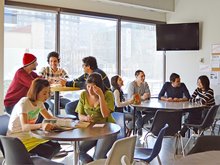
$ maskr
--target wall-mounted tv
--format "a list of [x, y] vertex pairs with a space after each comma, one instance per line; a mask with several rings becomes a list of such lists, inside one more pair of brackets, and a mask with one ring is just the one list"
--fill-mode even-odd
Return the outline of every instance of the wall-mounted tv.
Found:
[[199, 23], [182, 23], [178, 24], [157, 24], [156, 27], [157, 46], [157, 50], [162, 50], [166, 51], [171, 50], [199, 50]]

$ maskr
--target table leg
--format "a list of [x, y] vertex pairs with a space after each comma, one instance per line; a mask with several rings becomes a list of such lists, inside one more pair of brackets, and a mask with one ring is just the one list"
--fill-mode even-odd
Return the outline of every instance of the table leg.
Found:
[[137, 107], [134, 107], [133, 114], [133, 135], [137, 134], [136, 133], [136, 130], [135, 127], [136, 129], [135, 125], [136, 121], [135, 123], [136, 116], [135, 118], [136, 108]]
[[79, 158], [79, 141], [74, 141], [74, 147], [73, 145], [74, 149], [73, 147], [74, 151], [74, 160], [73, 164], [76, 165], [80, 165], [79, 161], [80, 163]]
[[54, 114], [52, 115], [57, 116], [59, 114], [60, 104], [59, 91], [55, 91], [54, 94]]

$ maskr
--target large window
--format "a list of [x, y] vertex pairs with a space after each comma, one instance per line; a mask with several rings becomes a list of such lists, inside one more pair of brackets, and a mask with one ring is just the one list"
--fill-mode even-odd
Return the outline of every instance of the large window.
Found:
[[88, 17], [79, 15], [61, 14], [60, 19], [60, 53], [62, 58], [61, 63], [63, 67], [68, 69], [68, 71], [72, 78], [76, 78], [83, 74], [82, 63], [82, 58], [88, 56], [93, 56], [97, 58], [98, 67], [104, 70], [108, 74], [109, 78], [113, 75], [117, 73], [116, 68], [116, 26], [117, 22], [114, 20], [104, 19], [99, 17], [93, 18], [95, 17]]
[[19, 9], [6, 7], [5, 10], [4, 37], [4, 93], [6, 92], [11, 81], [15, 73], [18, 68], [22, 67], [22, 60], [24, 52], [30, 52], [37, 56], [38, 66], [38, 70], [43, 66], [47, 65], [46, 57], [49, 51], [55, 51], [55, 47], [56, 39], [55, 41], [56, 23], [56, 13], [47, 12], [43, 12], [35, 11], [31, 9], [30, 10], [24, 9]]
[[[63, 12], [51, 11], [54, 9], [42, 10], [34, 10], [30, 8], [24, 8], [13, 6], [14, 7], [8, 6], [5, 9], [4, 57], [4, 93], [6, 92], [16, 70], [22, 66], [22, 57], [25, 52], [29, 52], [35, 54], [38, 59], [38, 68], [37, 72], [44, 66], [48, 65], [46, 58], [48, 53], [52, 51], [59, 50], [61, 58], [61, 67], [65, 69], [69, 74], [71, 79], [77, 78], [79, 76], [83, 73], [82, 64], [82, 58], [86, 56], [92, 56], [96, 57], [99, 67], [106, 72], [109, 78], [118, 73], [121, 73], [122, 77], [125, 81], [125, 93], [126, 91], [127, 84], [135, 79], [134, 72], [138, 69], [142, 69], [146, 75], [146, 80], [149, 84], [152, 95], [157, 95], [163, 83], [164, 73], [164, 58], [161, 51], [159, 52], [156, 51], [156, 39], [155, 24], [151, 24], [125, 21], [121, 21], [121, 18], [116, 16], [100, 16], [71, 13], [71, 11], [65, 12], [61, 10]], [[118, 54], [118, 50], [122, 51]], [[58, 17], [58, 24], [56, 21]], [[121, 39], [119, 42], [117, 38]], [[117, 37], [118, 34], [122, 35]]]
[[125, 92], [129, 82], [133, 81], [135, 78], [134, 74], [136, 70], [140, 69], [144, 71], [146, 76], [145, 79], [148, 83], [153, 96], [157, 96], [160, 90], [164, 80], [163, 79], [164, 72], [163, 65], [164, 58], [162, 52], [156, 51], [156, 28], [154, 24], [145, 24], [137, 23], [122, 21], [121, 26], [121, 74], [124, 79], [125, 83]]

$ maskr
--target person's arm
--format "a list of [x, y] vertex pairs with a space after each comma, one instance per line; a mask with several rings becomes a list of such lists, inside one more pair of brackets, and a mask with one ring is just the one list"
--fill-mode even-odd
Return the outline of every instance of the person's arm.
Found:
[[46, 68], [44, 67], [40, 70], [39, 75], [40, 77], [45, 78], [46, 76]]
[[[109, 100], [105, 100], [105, 98], [104, 94], [100, 88], [95, 85], [91, 88], [93, 88], [94, 93], [98, 96], [100, 105], [100, 110], [103, 117], [104, 118], [108, 117], [109, 116], [111, 111], [109, 109], [107, 105], [107, 101]], [[113, 104], [114, 106], [114, 101]]]
[[85, 83], [87, 76], [88, 75], [84, 74], [82, 75], [78, 78], [74, 80], [70, 81], [67, 81], [66, 84], [67, 87], [74, 87], [72, 86], [76, 87], [79, 87], [80, 89], [84, 89]]
[[86, 114], [84, 110], [85, 102], [85, 91], [83, 91], [80, 95], [79, 101], [75, 110], [76, 113], [78, 113], [78, 116], [80, 121], [93, 122], [93, 120], [92, 116]]
[[117, 90], [115, 90], [113, 94], [114, 95], [115, 105], [118, 107], [124, 107], [130, 105], [128, 104], [132, 104], [134, 99], [132, 98], [126, 101], [122, 102], [120, 100], [120, 92]]
[[183, 83], [182, 82], [183, 87], [183, 91], [185, 98], [182, 99], [186, 99], [186, 101], [190, 99], [191, 98], [188, 90], [185, 84]]
[[20, 114], [20, 118], [22, 129], [22, 131], [27, 131], [34, 130], [42, 128], [42, 123], [36, 124], [29, 124], [27, 118], [27, 114], [26, 113], [22, 113]]
[[201, 100], [200, 100], [203, 105], [206, 105], [207, 103], [208, 102], [214, 98], [214, 94], [213, 90], [209, 89], [206, 93], [201, 96]]
[[63, 69], [62, 68], [61, 78], [65, 79], [69, 78], [69, 76], [67, 72]]
[[197, 101], [196, 98], [198, 94], [198, 89], [199, 91], [198, 87], [197, 90], [196, 88], [192, 95], [190, 99], [190, 102], [196, 102]]
[[167, 83], [165, 83], [162, 88], [158, 96], [158, 99], [161, 100], [168, 101], [166, 100], [169, 99], [164, 96], [166, 92]]
[[141, 100], [144, 100], [142, 101], [150, 99], [151, 96], [149, 86], [147, 82], [144, 82], [144, 86], [145, 90], [144, 88], [145, 92], [141, 97]]

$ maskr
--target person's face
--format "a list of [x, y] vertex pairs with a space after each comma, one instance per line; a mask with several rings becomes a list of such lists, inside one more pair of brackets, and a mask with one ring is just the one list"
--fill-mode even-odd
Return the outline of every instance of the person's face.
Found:
[[49, 98], [50, 94], [50, 87], [45, 87], [38, 93], [37, 98], [37, 100], [43, 102], [44, 102]]
[[49, 60], [49, 64], [51, 68], [56, 69], [58, 68], [59, 64], [59, 62], [57, 58], [55, 57], [50, 57]]
[[143, 83], [145, 80], [145, 74], [142, 72], [141, 71], [137, 77], [136, 75], [136, 80], [139, 82]]
[[86, 65], [87, 64], [82, 64], [82, 67], [84, 71], [84, 73], [89, 73], [90, 66]]
[[197, 84], [198, 88], [200, 89], [204, 89], [203, 85], [202, 84], [200, 79], [198, 79]]
[[86, 87], [89, 94], [90, 95], [96, 95], [94, 91], [93, 90], [93, 86], [96, 84], [92, 83], [87, 83]]
[[37, 61], [35, 61], [35, 62], [30, 65], [30, 66], [32, 70], [36, 70], [36, 69], [38, 65]]
[[119, 87], [122, 87], [124, 85], [123, 82], [122, 78], [119, 76], [117, 80], [117, 85], [118, 83]]
[[180, 78], [176, 78], [174, 82], [172, 82], [172, 86], [175, 87], [179, 87], [181, 83], [181, 79]]

